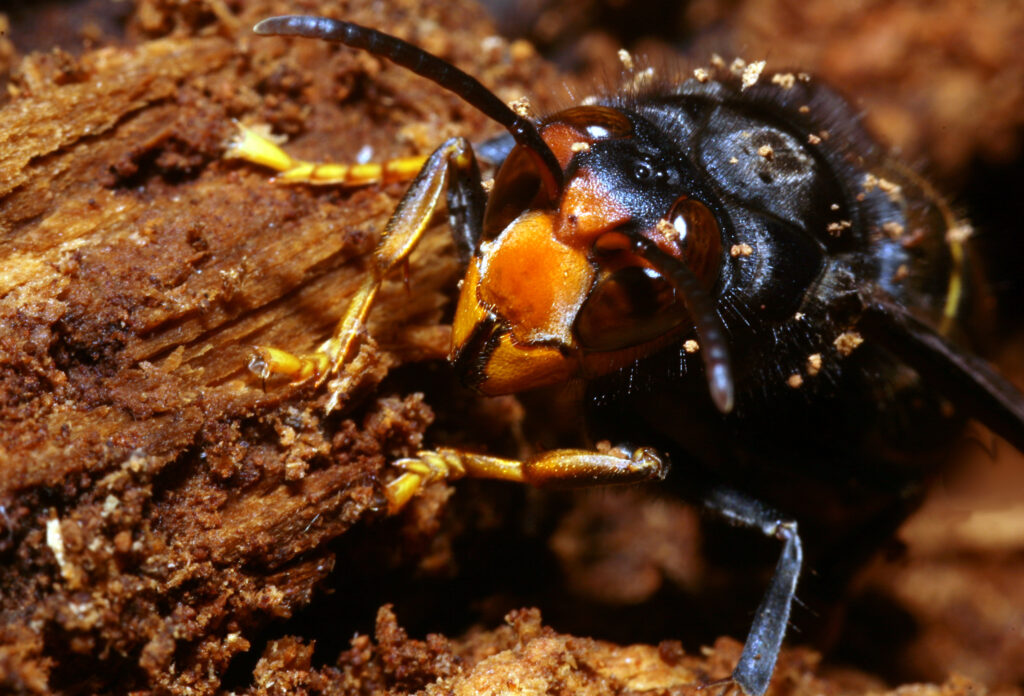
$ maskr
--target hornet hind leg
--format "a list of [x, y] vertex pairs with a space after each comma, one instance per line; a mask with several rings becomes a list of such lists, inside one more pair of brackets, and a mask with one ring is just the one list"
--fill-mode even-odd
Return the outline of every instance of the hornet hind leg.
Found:
[[790, 613], [803, 560], [802, 546], [796, 523], [756, 500], [729, 488], [713, 486], [704, 496], [703, 503], [706, 508], [734, 524], [759, 530], [765, 536], [775, 538], [783, 542], [783, 549], [748, 634], [738, 663], [730, 679], [748, 696], [763, 696], [769, 685], [788, 624]]

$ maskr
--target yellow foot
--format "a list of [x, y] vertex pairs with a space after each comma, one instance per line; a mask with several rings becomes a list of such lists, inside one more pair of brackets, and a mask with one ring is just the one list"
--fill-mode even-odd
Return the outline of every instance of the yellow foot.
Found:
[[328, 356], [323, 353], [318, 353], [303, 355], [296, 355], [276, 348], [261, 346], [255, 346], [247, 368], [260, 379], [265, 381], [275, 375], [287, 376], [294, 383], [302, 382], [314, 375], [318, 377], [326, 372], [329, 363]]
[[248, 365], [250, 371], [264, 381], [275, 375], [286, 376], [295, 384], [314, 377], [319, 387], [329, 376], [336, 376], [329, 382], [329, 396], [325, 409], [328, 414], [343, 404], [363, 373], [366, 365], [358, 346], [369, 340], [365, 331], [365, 320], [380, 284], [373, 274], [367, 276], [353, 297], [334, 334], [320, 345], [315, 353], [298, 355], [276, 348], [260, 346], [255, 348]]
[[288, 378], [293, 385], [314, 379], [317, 386], [322, 384], [332, 375], [336, 375], [327, 382], [328, 398], [323, 410], [328, 414], [344, 405], [350, 395], [370, 372], [371, 351], [359, 351], [354, 358], [343, 362], [338, 361], [335, 352], [326, 348], [335, 346], [331, 338], [314, 353], [298, 355], [280, 349], [263, 346], [255, 346], [247, 368], [262, 381], [278, 376]]

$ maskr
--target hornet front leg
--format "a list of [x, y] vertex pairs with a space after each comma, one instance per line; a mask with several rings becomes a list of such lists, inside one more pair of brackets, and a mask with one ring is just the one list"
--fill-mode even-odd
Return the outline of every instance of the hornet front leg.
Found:
[[390, 273], [404, 266], [441, 204], [443, 194], [447, 193], [448, 212], [457, 247], [464, 258], [468, 258], [479, 237], [486, 197], [481, 184], [479, 167], [469, 142], [463, 138], [453, 138], [446, 141], [429, 156], [389, 220], [373, 256], [373, 266], [349, 304], [334, 333], [313, 354], [297, 355], [276, 348], [259, 346], [248, 366], [262, 380], [274, 375], [284, 375], [298, 382], [314, 376], [318, 385], [334, 374], [337, 378], [331, 381], [326, 411], [331, 412], [344, 401], [358, 377], [357, 371], [347, 371], [346, 367], [356, 356], [365, 328], [366, 319], [382, 283]]
[[419, 452], [415, 457], [398, 460], [393, 464], [404, 472], [388, 484], [385, 491], [389, 513], [393, 514], [401, 510], [424, 485], [435, 480], [454, 480], [465, 477], [494, 479], [552, 487], [578, 487], [635, 483], [664, 478], [668, 471], [668, 463], [651, 448], [643, 447], [632, 449], [620, 446], [602, 448], [597, 450], [565, 449], [546, 451], [524, 460], [515, 460], [445, 448]]
[[274, 178], [274, 182], [288, 184], [335, 185], [347, 187], [355, 187], [378, 183], [385, 184], [412, 180], [422, 168], [427, 158], [422, 156], [402, 157], [379, 162], [349, 164], [328, 162], [316, 163], [295, 158], [283, 150], [274, 140], [259, 129], [236, 123], [239, 131], [229, 144], [225, 157], [231, 159], [240, 159], [272, 169], [278, 173]]

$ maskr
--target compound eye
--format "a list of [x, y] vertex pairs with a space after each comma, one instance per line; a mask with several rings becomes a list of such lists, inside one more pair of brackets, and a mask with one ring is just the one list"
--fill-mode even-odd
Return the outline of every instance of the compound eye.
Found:
[[674, 288], [653, 270], [642, 266], [631, 265], [616, 269], [602, 271], [593, 290], [579, 312], [576, 323], [576, 335], [583, 349], [594, 351], [612, 351], [642, 344], [664, 335], [688, 319], [682, 303], [677, 300]]
[[718, 277], [722, 261], [722, 251], [721, 230], [714, 215], [708, 207], [699, 201], [686, 197], [680, 197], [672, 207], [666, 219], [669, 223], [677, 245], [683, 250], [683, 259], [692, 272], [701, 280], [705, 287], [711, 289]]
[[489, 197], [485, 213], [482, 233], [484, 241], [494, 239], [514, 220], [527, 210], [549, 207], [553, 204], [542, 185], [542, 179], [535, 160], [523, 146], [516, 146], [509, 154], [496, 175], [494, 185]]

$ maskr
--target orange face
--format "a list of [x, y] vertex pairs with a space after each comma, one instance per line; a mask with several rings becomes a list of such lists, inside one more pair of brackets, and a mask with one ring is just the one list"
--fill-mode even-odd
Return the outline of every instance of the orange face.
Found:
[[[573, 168], [556, 200], [547, 200], [525, 151], [514, 149], [498, 174], [484, 223], [485, 237], [464, 278], [454, 321], [450, 360], [464, 371], [468, 383], [487, 395], [510, 393], [610, 372], [675, 338], [687, 324], [685, 311], [671, 288], [645, 261], [629, 252], [629, 239], [617, 230], [633, 220], [633, 212], [616, 197], [598, 171], [583, 165]], [[574, 157], [600, 140], [632, 137], [632, 125], [620, 112], [603, 107], [576, 107], [558, 115], [541, 128], [541, 135], [565, 170]], [[667, 220], [645, 234], [667, 253], [681, 258], [685, 252], [677, 227], [666, 229]], [[710, 212], [697, 223], [714, 226], [713, 237], [719, 236]], [[689, 208], [708, 209], [683, 197]]]

